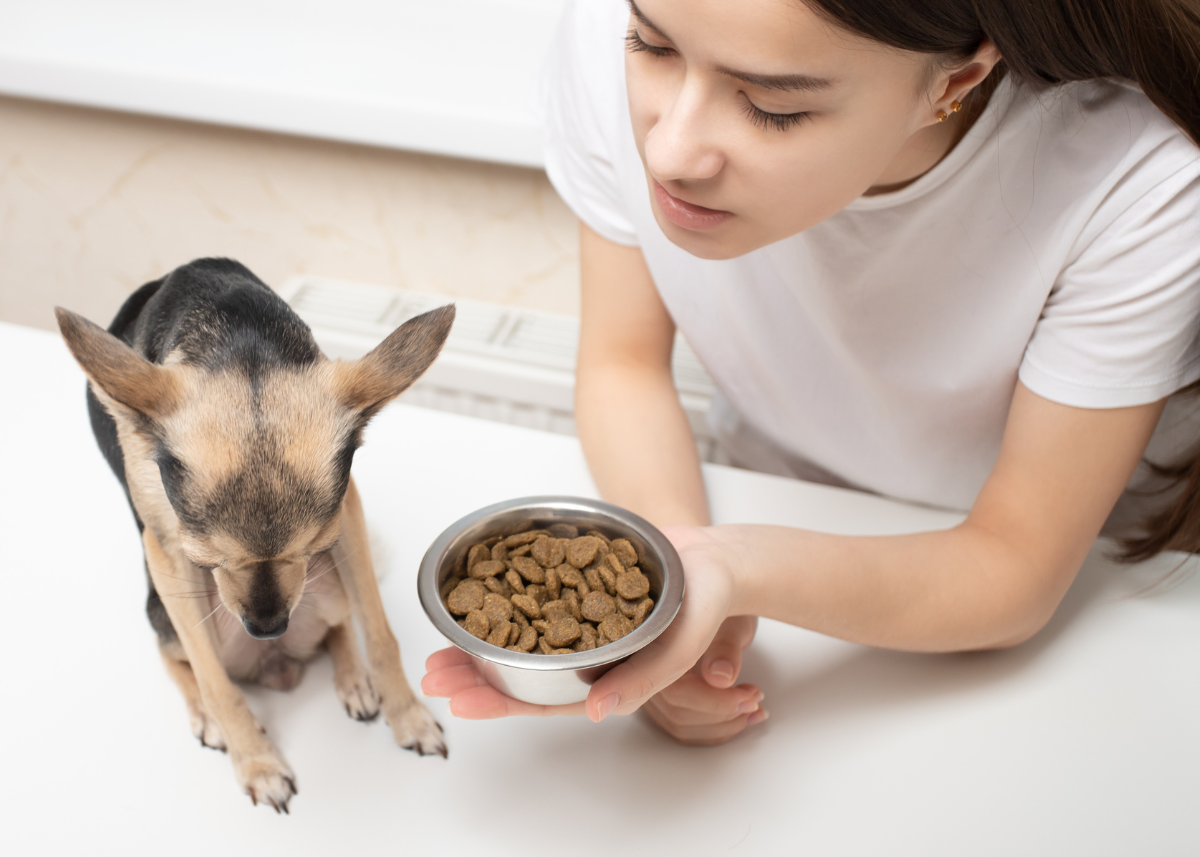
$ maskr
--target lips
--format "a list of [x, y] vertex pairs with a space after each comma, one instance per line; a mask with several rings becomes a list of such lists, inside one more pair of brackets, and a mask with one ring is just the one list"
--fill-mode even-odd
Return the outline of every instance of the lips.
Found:
[[653, 195], [660, 211], [672, 223], [685, 229], [696, 231], [706, 231], [718, 228], [733, 216], [731, 212], [708, 208], [690, 203], [673, 196], [655, 180], [651, 179], [653, 186]]

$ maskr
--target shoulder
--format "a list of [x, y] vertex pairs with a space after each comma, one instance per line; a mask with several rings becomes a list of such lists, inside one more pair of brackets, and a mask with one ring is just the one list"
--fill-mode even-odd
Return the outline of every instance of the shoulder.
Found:
[[609, 240], [629, 245], [638, 243], [623, 179], [629, 172], [631, 139], [624, 76], [624, 41], [629, 13], [625, 0], [571, 0], [566, 6], [543, 71], [539, 97], [545, 136], [545, 165], [548, 176], [561, 197], [582, 221]]

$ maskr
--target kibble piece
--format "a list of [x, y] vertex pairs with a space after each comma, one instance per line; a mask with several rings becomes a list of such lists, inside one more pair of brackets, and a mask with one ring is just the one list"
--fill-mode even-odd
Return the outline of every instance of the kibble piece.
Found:
[[638, 602], [630, 600], [617, 596], [616, 601], [616, 607], [625, 616], [632, 619], [636, 612]]
[[561, 582], [558, 575], [556, 568], [546, 568], [546, 586], [551, 598], [556, 600], [560, 597], [562, 590]]
[[492, 536], [482, 542], [490, 548], [494, 547], [498, 543], [502, 542], [503, 537], [499, 536]]
[[514, 569], [528, 582], [536, 584], [544, 584], [546, 579], [545, 570], [537, 561], [529, 557], [517, 557], [512, 560]]
[[525, 586], [519, 575], [516, 571], [510, 569], [505, 574], [504, 579], [513, 590], [521, 594], [525, 594]]
[[518, 642], [523, 629], [514, 622], [509, 623], [510, 632], [507, 646], [514, 647]]
[[639, 600], [649, 594], [650, 584], [648, 578], [638, 570], [634, 569], [619, 576], [616, 585], [617, 592], [620, 596], [629, 600]]
[[483, 580], [485, 587], [491, 592], [502, 596], [506, 598], [512, 594], [512, 590], [503, 579], [496, 577], [488, 577]]
[[595, 537], [607, 548], [610, 543], [608, 537], [598, 531], [593, 530], [587, 531], [586, 536]]
[[558, 648], [554, 649], [549, 653], [554, 654], [568, 654], [573, 653], [574, 650], [571, 648], [567, 648]]
[[513, 613], [513, 606], [511, 600], [490, 592], [485, 595], [483, 603], [482, 610], [494, 627], [499, 624], [510, 621]]
[[525, 627], [521, 632], [518, 642], [515, 645], [518, 650], [524, 652], [531, 652], [537, 644], [539, 637], [538, 632], [531, 627]]
[[469, 573], [472, 578], [479, 579], [488, 577], [492, 577], [505, 571], [506, 567], [504, 562], [489, 559], [483, 561], [477, 562], [471, 569]]
[[615, 552], [611, 552], [604, 557], [604, 565], [617, 575], [625, 573], [628, 569], [619, 558]]
[[509, 645], [509, 641], [512, 630], [515, 626], [512, 622], [506, 621], [494, 624], [485, 641], [500, 648]]
[[527, 556], [531, 551], [531, 544], [525, 544], [508, 550], [508, 555], [510, 559], [521, 556]]
[[600, 547], [600, 540], [592, 536], [586, 536], [571, 540], [568, 544], [566, 552], [567, 562], [575, 568], [582, 568], [591, 563]]
[[580, 610], [585, 619], [595, 622], [599, 622], [617, 609], [613, 598], [604, 592], [593, 591], [582, 600]]
[[491, 559], [502, 562], [508, 560], [508, 551], [506, 546], [501, 541], [491, 548]]
[[585, 644], [589, 650], [596, 647], [599, 638], [595, 627], [590, 622], [581, 623], [581, 642]]
[[484, 596], [487, 590], [479, 580], [470, 579], [460, 582], [447, 598], [446, 602], [451, 612], [457, 615], [467, 615], [470, 611], [480, 609], [483, 604]]
[[654, 606], [654, 601], [647, 597], [638, 603], [636, 610], [632, 619], [634, 623], [635, 627], [640, 627], [652, 610]]
[[584, 572], [585, 579], [590, 590], [596, 591], [605, 589], [604, 582], [597, 569], [593, 567], [588, 567]]
[[531, 622], [532, 627], [541, 634], [545, 634], [550, 627], [549, 623], [541, 619], [536, 619]]
[[530, 619], [540, 619], [541, 615], [540, 608], [536, 600], [527, 594], [525, 595], [514, 595], [511, 600], [514, 606], [518, 608], [523, 614]]
[[481, 561], [491, 559], [491, 554], [490, 550], [486, 545], [480, 544], [476, 544], [470, 548], [467, 558], [467, 565], [468, 571], [475, 566], [475, 564]]
[[618, 576], [606, 562], [597, 569], [604, 585], [605, 589], [610, 595], [614, 595], [616, 591], [615, 589], [617, 577]]
[[526, 532], [511, 535], [504, 539], [504, 544], [510, 549], [516, 547], [532, 543], [545, 531], [537, 530], [531, 530]]
[[599, 628], [600, 633], [610, 641], [615, 641], [626, 635], [632, 631], [634, 626], [630, 620], [619, 613], [615, 612], [610, 614], [600, 623]]
[[545, 632], [545, 637], [551, 645], [557, 648], [568, 647], [581, 637], [581, 629], [578, 622], [570, 616], [564, 616], [549, 623], [549, 627]]
[[554, 648], [548, 642], [544, 636], [538, 638], [537, 644], [540, 651], [544, 654], [554, 654]]
[[564, 600], [547, 600], [544, 604], [540, 605], [543, 617], [548, 621], [552, 621], [558, 618], [568, 617], [572, 615], [569, 605]]
[[590, 637], [581, 635], [580, 639], [576, 641], [572, 648], [575, 652], [595, 650], [596, 646], [596, 639], [594, 633]]
[[521, 630], [523, 630], [530, 625], [529, 621], [525, 614], [519, 610], [514, 610], [513, 616], [513, 620]]
[[581, 572], [569, 564], [559, 565], [556, 571], [560, 580], [563, 585], [571, 587], [578, 587], [583, 579]]
[[537, 584], [532, 584], [526, 587], [526, 594], [534, 598], [540, 607], [548, 600], [548, 592], [545, 586]]
[[545, 568], [554, 568], [564, 561], [566, 551], [564, 543], [558, 539], [547, 536], [541, 536], [532, 544], [531, 551], [532, 557]]
[[563, 590], [562, 600], [568, 605], [571, 615], [578, 621], [583, 621], [583, 617], [581, 613], [581, 602], [575, 590], [567, 588]]
[[623, 538], [613, 539], [610, 545], [611, 550], [626, 568], [637, 564], [638, 560], [636, 551], [630, 542]]
[[579, 531], [577, 527], [571, 524], [557, 523], [549, 526], [549, 531], [552, 536], [562, 539], [573, 539], [579, 536]]
[[482, 640], [486, 640], [491, 629], [489, 620], [481, 610], [471, 610], [464, 619], [464, 627], [469, 633]]

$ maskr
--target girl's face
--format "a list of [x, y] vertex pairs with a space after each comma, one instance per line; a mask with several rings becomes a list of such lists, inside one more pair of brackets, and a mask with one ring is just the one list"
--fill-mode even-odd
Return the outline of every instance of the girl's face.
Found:
[[[937, 114], [967, 90], [955, 87], [955, 76], [937, 69], [929, 55], [901, 51], [835, 28], [797, 0], [634, 0], [626, 60], [628, 97], [636, 143], [645, 168], [655, 218], [669, 240], [698, 257], [729, 259], [798, 233], [832, 215], [866, 192], [906, 182], [933, 166], [953, 145], [957, 122], [938, 123]], [[991, 68], [965, 73], [972, 81]]]

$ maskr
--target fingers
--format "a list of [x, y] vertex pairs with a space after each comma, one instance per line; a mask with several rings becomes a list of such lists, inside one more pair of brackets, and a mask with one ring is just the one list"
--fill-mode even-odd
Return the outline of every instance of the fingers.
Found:
[[747, 684], [727, 689], [712, 688], [700, 675], [688, 673], [655, 697], [654, 703], [666, 716], [683, 725], [698, 725], [724, 722], [745, 714], [750, 714], [759, 709], [764, 694], [756, 686]]
[[427, 673], [421, 680], [422, 691], [428, 696], [449, 698], [451, 714], [464, 719], [491, 719], [510, 716], [582, 715], [584, 708], [583, 703], [552, 706], [531, 704], [510, 698], [490, 686], [476, 668], [472, 658], [457, 648], [449, 648], [433, 653], [426, 662]]
[[708, 684], [715, 688], [728, 688], [733, 686], [740, 672], [743, 653], [753, 640], [757, 627], [757, 616], [734, 616], [725, 620], [698, 664], [698, 671]]
[[471, 663], [471, 656], [456, 647], [450, 647], [437, 651], [430, 655], [426, 662], [425, 667], [428, 672], [447, 667]]
[[657, 704], [657, 699], [643, 707], [642, 711], [661, 729], [671, 737], [682, 744], [696, 746], [712, 746], [725, 743], [736, 737], [748, 728], [762, 722], [768, 716], [763, 708], [751, 714], [744, 714], [727, 721], [708, 724], [684, 724], [675, 720]]

